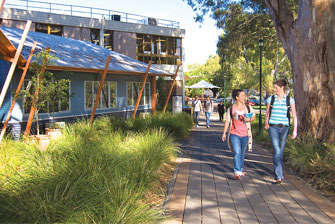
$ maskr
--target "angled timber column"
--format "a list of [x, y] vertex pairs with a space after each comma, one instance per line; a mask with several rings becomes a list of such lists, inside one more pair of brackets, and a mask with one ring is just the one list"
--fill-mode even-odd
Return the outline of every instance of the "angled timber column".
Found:
[[152, 76], [151, 79], [151, 92], [152, 108], [152, 112], [155, 116], [157, 109], [157, 87], [156, 76]]
[[92, 125], [94, 117], [98, 103], [100, 98], [100, 94], [101, 94], [105, 79], [110, 62], [111, 58], [110, 54], [107, 59], [103, 73], [101, 74], [102, 76], [100, 83], [100, 85], [98, 89], [94, 105], [92, 111], [92, 113], [90, 118], [90, 122]]
[[173, 81], [168, 94], [166, 101], [164, 106], [163, 113], [165, 113], [169, 100], [170, 99], [173, 88], [176, 82], [176, 78], [179, 70], [180, 64], [178, 64], [175, 74], [173, 77]]
[[[32, 103], [31, 108], [29, 115], [27, 124], [24, 136], [27, 137], [30, 133], [31, 127], [35, 113], [36, 109], [35, 105], [37, 104], [36, 100], [38, 97], [39, 92], [39, 88], [36, 88], [34, 95], [34, 99]], [[47, 61], [47, 57], [45, 57], [42, 63], [42, 67], [38, 82], [40, 82], [42, 79], [46, 69]], [[46, 48], [46, 51], [49, 51], [50, 49], [51, 48]]]
[[144, 88], [149, 72], [151, 65], [152, 61], [149, 61], [147, 69], [145, 75], [144, 74], [144, 79], [141, 87], [140, 92], [138, 96], [136, 104], [134, 110], [132, 118], [135, 118], [136, 114], [140, 101]]
[[16, 102], [16, 99], [18, 95], [24, 80], [26, 74], [28, 70], [30, 63], [31, 60], [35, 50], [37, 43], [37, 41], [35, 41], [32, 48], [25, 66], [22, 73], [21, 78], [16, 91], [11, 105], [5, 122], [3, 127], [1, 131], [0, 138], [0, 143], [3, 138], [4, 135], [10, 118]]
[[29, 19], [27, 22], [22, 36], [17, 49], [9, 71], [3, 87], [1, 92], [0, 99], [0, 108], [1, 108], [10, 83], [16, 67], [18, 60], [24, 45], [24, 43], [28, 34], [30, 27], [32, 23]]
[[1, 12], [3, 7], [5, 3], [5, 0], [1, 0], [0, 11]]

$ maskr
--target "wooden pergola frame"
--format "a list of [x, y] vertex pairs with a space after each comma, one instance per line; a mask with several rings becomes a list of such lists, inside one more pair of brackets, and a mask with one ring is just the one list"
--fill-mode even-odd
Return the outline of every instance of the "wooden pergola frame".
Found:
[[12, 63], [7, 76], [3, 87], [0, 96], [0, 109], [2, 105], [8, 89], [10, 83], [15, 70], [17, 64], [21, 55], [21, 52], [22, 50], [31, 25], [32, 23], [29, 19], [27, 22], [23, 33], [14, 57], [11, 62], [13, 62]]
[[17, 89], [14, 96], [13, 100], [8, 113], [7, 116], [6, 120], [1, 131], [0, 138], [0, 143], [2, 140], [4, 135], [9, 121], [13, 110], [16, 102], [16, 100], [24, 80], [26, 74], [30, 65], [31, 60], [35, 50], [37, 43], [36, 41], [35, 41], [31, 50], [27, 61], [22, 73], [20, 81], [17, 87]]
[[5, 3], [5, 0], [1, 0], [0, 11], [1, 12], [3, 7]]
[[92, 125], [94, 117], [98, 103], [100, 99], [100, 94], [101, 94], [105, 79], [107, 71], [111, 58], [110, 54], [108, 57], [105, 65], [104, 72], [101, 74], [102, 76], [100, 83], [100, 85], [97, 92], [94, 105], [92, 111], [90, 119], [90, 122]]
[[173, 77], [173, 81], [171, 86], [167, 97], [166, 100], [163, 111], [163, 113], [165, 113], [168, 103], [170, 99], [173, 88], [176, 82], [176, 78], [179, 70], [180, 64], [178, 64], [175, 74]]
[[[39, 88], [36, 88], [34, 95], [35, 95], [34, 99], [32, 103], [30, 113], [28, 119], [27, 126], [26, 124], [26, 129], [24, 135], [26, 138], [30, 133], [31, 127], [35, 113], [36, 109], [35, 104], [36, 106], [36, 102], [37, 103], [35, 99], [38, 97], [39, 92]], [[46, 70], [47, 57], [46, 59], [45, 57], [42, 63], [42, 68], [41, 73], [39, 78], [39, 82], [41, 81], [43, 77]], [[51, 50], [48, 48], [46, 48], [46, 51]]]

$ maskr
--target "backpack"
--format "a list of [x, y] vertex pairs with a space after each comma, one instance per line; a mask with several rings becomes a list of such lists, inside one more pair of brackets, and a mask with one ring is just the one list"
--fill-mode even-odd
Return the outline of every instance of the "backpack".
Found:
[[[230, 115], [231, 119], [233, 120], [233, 115], [232, 111], [233, 109], [233, 105], [229, 107]], [[247, 108], [248, 113], [250, 113], [250, 105], [246, 104], [245, 105]], [[233, 121], [232, 123], [232, 124], [234, 127], [235, 130], [235, 125]]]
[[[291, 109], [290, 101], [290, 97], [288, 94], [286, 97], [287, 112], [287, 116], [289, 123], [290, 126], [290, 107]], [[270, 119], [273, 106], [275, 99], [275, 97], [273, 96], [271, 96], [270, 106], [269, 113], [269, 119]]]

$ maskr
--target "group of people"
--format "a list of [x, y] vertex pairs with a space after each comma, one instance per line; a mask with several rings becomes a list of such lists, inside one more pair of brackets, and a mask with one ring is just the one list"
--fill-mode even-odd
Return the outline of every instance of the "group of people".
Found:
[[[287, 82], [284, 80], [279, 80], [274, 83], [274, 89], [275, 93], [273, 96], [269, 97], [266, 104], [265, 127], [268, 131], [273, 149], [273, 159], [274, 179], [277, 184], [281, 183], [284, 177], [283, 174], [283, 154], [286, 141], [289, 133], [290, 121], [290, 116], [292, 112], [293, 124], [293, 130], [291, 138], [295, 139], [297, 135], [297, 119], [294, 99], [286, 94]], [[234, 104], [227, 109], [224, 120], [225, 120], [224, 128], [222, 136], [222, 141], [227, 141], [230, 149], [234, 152], [233, 162], [234, 166], [234, 178], [238, 180], [245, 175], [243, 171], [246, 150], [252, 151], [252, 141], [251, 124], [256, 118], [255, 112], [251, 106], [246, 104], [246, 95], [242, 89], [235, 89], [232, 93], [232, 97], [235, 101]], [[213, 104], [208, 96], [204, 104], [204, 109], [206, 116], [206, 126], [209, 127], [210, 117], [213, 110]], [[197, 96], [193, 103], [194, 111], [194, 118], [198, 128], [199, 116], [201, 110], [202, 112], [202, 104]], [[221, 121], [225, 110], [224, 106], [218, 106], [218, 110]]]
[[214, 109], [213, 102], [214, 101], [210, 100], [209, 96], [207, 96], [203, 103], [204, 104], [202, 107], [202, 103], [200, 99], [196, 96], [194, 101], [193, 102], [193, 108], [194, 120], [197, 128], [199, 125], [199, 120], [200, 112], [203, 111], [205, 112], [206, 122], [206, 127], [209, 128], [210, 126], [210, 117]]

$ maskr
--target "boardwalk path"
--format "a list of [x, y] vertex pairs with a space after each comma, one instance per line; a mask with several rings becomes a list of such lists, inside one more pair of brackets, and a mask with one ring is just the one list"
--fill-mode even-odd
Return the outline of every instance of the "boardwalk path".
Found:
[[253, 153], [247, 153], [245, 161], [245, 169], [246, 175], [239, 181], [233, 179], [232, 171], [233, 167], [232, 154], [228, 149], [227, 145], [220, 140], [223, 127], [214, 114], [211, 127], [207, 129], [202, 119], [203, 126], [193, 130], [189, 138], [182, 143], [184, 153], [179, 159], [179, 167], [166, 208], [174, 218], [163, 223], [205, 224], [228, 223], [281, 223], [285, 224], [294, 223], [335, 223], [335, 205], [326, 200], [316, 192], [312, 190], [296, 177], [286, 173], [285, 179], [281, 185], [273, 184], [271, 152], [255, 145]]

